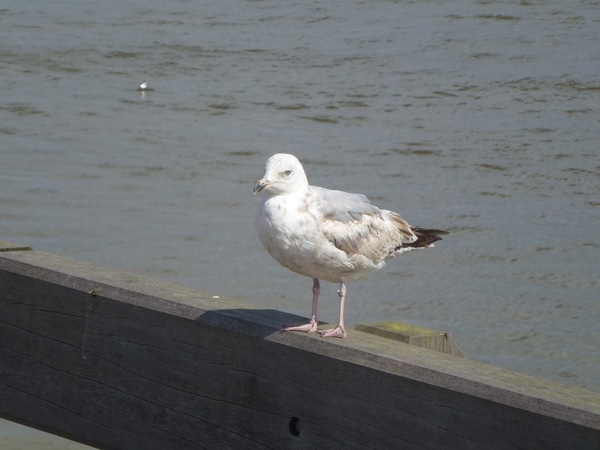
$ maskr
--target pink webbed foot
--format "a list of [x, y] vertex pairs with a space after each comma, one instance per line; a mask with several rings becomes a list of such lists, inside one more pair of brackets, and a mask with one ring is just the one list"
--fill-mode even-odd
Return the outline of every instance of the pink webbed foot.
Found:
[[293, 326], [285, 326], [284, 324], [284, 330], [287, 331], [293, 331], [306, 332], [308, 333], [317, 331], [317, 323], [315, 319], [311, 319], [311, 322], [307, 324], [303, 325]]
[[324, 330], [319, 331], [321, 337], [334, 337], [344, 339], [347, 335], [347, 334], [343, 326], [339, 325], [332, 329]]

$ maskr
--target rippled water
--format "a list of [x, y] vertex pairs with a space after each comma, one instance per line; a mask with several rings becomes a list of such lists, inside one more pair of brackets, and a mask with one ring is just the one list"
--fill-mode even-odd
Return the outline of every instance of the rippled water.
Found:
[[[313, 184], [366, 194], [378, 206], [397, 211], [413, 225], [444, 228], [454, 232], [432, 250], [411, 253], [390, 261], [384, 270], [349, 286], [347, 312], [348, 323], [395, 319], [450, 332], [469, 358], [600, 392], [599, 272], [600, 166], [598, 139], [600, 131], [600, 2], [383, 1], [307, 2], [240, 1], [224, 2], [105, 2], [90, 4], [72, 1], [27, 2], [7, 0], [0, 9], [0, 237], [46, 251], [304, 315], [310, 312], [311, 282], [280, 267], [262, 250], [253, 225], [258, 200], [250, 195], [268, 156], [281, 150], [299, 156]], [[336, 285], [324, 283], [321, 319], [335, 322], [337, 313]], [[142, 95], [136, 88], [144, 78], [153, 90]]]

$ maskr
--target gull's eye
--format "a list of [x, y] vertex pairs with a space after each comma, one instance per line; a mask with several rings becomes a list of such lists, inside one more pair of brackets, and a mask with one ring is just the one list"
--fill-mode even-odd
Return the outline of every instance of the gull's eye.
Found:
[[287, 176], [291, 175], [291, 170], [286, 170], [284, 173], [285, 176]]

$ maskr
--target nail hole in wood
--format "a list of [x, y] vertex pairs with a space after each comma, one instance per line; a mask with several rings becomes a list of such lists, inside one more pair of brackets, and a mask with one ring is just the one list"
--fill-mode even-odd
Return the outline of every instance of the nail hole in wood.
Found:
[[290, 433], [294, 436], [299, 436], [300, 432], [300, 422], [298, 418], [294, 417], [292, 417], [289, 422], [289, 429]]

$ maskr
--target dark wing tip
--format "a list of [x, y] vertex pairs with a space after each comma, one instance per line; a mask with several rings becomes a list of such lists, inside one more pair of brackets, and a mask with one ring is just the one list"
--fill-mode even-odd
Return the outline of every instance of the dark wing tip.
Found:
[[402, 247], [421, 248], [428, 247], [432, 245], [433, 243], [442, 239], [441, 235], [447, 235], [452, 233], [443, 230], [433, 229], [425, 229], [417, 227], [411, 227], [411, 229], [416, 236], [417, 240], [411, 243], [406, 243], [402, 245]]
[[426, 229], [418, 227], [412, 227], [411, 225], [411, 229], [415, 234], [419, 235], [420, 234], [425, 236], [436, 235], [438, 236], [443, 235], [447, 235], [452, 234], [451, 232], [443, 230], [437, 229]]

